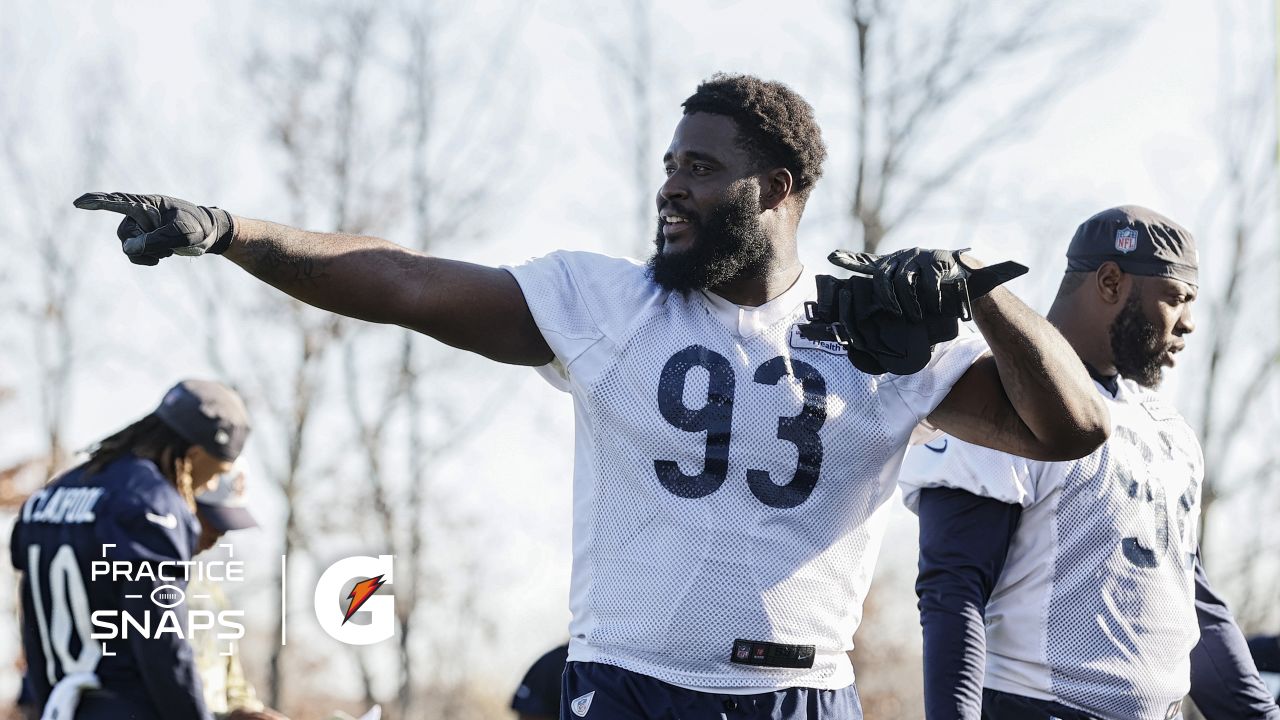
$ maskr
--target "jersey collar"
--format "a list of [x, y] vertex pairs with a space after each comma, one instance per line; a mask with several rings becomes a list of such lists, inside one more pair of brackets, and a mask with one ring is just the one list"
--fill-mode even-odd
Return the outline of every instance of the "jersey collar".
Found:
[[704, 290], [700, 293], [708, 310], [726, 327], [737, 336], [745, 338], [755, 337], [779, 321], [792, 315], [797, 307], [807, 300], [812, 299], [815, 293], [815, 282], [812, 274], [804, 267], [795, 282], [779, 296], [760, 306], [740, 306], [708, 290]]
[[1113, 398], [1117, 397], [1119, 390], [1119, 375], [1103, 375], [1090, 364], [1086, 362], [1084, 364], [1090, 376], [1097, 385], [1107, 391]]

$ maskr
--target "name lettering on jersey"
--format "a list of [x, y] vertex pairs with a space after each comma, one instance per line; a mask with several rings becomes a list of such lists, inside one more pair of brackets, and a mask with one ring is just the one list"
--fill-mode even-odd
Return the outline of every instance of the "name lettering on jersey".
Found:
[[790, 347], [798, 349], [811, 349], [837, 355], [847, 355], [846, 350], [837, 343], [833, 341], [816, 341], [805, 338], [800, 334], [798, 325], [793, 325], [790, 330], [789, 343]]
[[105, 488], [95, 487], [59, 487], [52, 491], [42, 490], [33, 495], [23, 507], [23, 521], [59, 524], [73, 524], [93, 522], [96, 518], [94, 508], [105, 492]]

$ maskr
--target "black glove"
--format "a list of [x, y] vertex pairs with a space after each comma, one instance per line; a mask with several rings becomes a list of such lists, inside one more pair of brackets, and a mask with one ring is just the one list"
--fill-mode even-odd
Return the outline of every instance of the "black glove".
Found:
[[871, 276], [874, 301], [879, 307], [895, 315], [906, 315], [911, 321], [921, 321], [927, 316], [942, 314], [942, 287], [944, 283], [954, 283], [968, 276], [969, 271], [959, 260], [960, 251], [936, 250], [909, 248], [881, 256], [837, 250], [829, 256], [830, 262], [845, 269]]
[[958, 321], [971, 319], [971, 299], [983, 296], [1002, 283], [1026, 273], [1026, 267], [1012, 261], [972, 270], [959, 261], [960, 251], [926, 250], [915, 248], [883, 256], [837, 251], [828, 256], [832, 263], [859, 273], [847, 279], [817, 276], [817, 301], [805, 304], [809, 323], [800, 326], [801, 335], [813, 341], [833, 341], [841, 344], [857, 369], [874, 375], [889, 372], [902, 375], [916, 373], [929, 362], [933, 346], [958, 336]]
[[116, 230], [124, 252], [133, 263], [152, 266], [170, 255], [198, 256], [207, 252], [221, 254], [228, 248], [234, 233], [234, 223], [229, 212], [215, 207], [206, 207], [168, 196], [94, 192], [85, 194], [75, 200], [74, 205], [80, 209], [112, 211], [127, 215]]

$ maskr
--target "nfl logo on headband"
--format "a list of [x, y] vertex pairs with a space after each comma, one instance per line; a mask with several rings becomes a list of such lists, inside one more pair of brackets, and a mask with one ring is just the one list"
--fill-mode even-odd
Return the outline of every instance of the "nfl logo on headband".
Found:
[[1137, 249], [1138, 243], [1138, 232], [1132, 228], [1122, 228], [1116, 231], [1115, 240], [1115, 250], [1125, 253], [1130, 253]]

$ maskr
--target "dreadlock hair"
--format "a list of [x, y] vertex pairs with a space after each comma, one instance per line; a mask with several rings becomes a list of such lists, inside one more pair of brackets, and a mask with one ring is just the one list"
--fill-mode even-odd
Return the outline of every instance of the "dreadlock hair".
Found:
[[192, 444], [182, 437], [154, 414], [150, 414], [119, 431], [101, 440], [89, 449], [90, 458], [85, 464], [84, 477], [89, 477], [123, 456], [129, 454], [154, 462], [164, 476], [172, 482], [192, 512], [196, 509], [190, 464], [185, 455]]
[[753, 158], [757, 172], [773, 167], [785, 167], [794, 176], [792, 193], [803, 207], [813, 186], [822, 173], [822, 166], [827, 154], [820, 128], [816, 122], [812, 107], [800, 96], [784, 84], [747, 75], [718, 73], [699, 85], [694, 94], [682, 103], [685, 115], [701, 112], [726, 116], [734, 120], [739, 132], [739, 146]]

